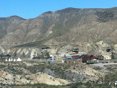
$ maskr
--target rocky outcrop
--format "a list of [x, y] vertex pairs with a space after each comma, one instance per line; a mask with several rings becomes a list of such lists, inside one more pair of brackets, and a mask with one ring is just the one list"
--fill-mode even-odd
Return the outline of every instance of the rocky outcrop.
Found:
[[36, 84], [41, 83], [39, 84], [43, 83], [41, 84], [55, 85], [65, 85], [71, 83], [66, 80], [58, 78], [56, 78], [52, 76], [45, 73], [43, 73], [39, 72], [35, 74], [25, 75], [26, 76], [21, 75], [11, 74], [7, 72], [3, 71], [0, 71], [0, 83], [9, 85], [14, 84], [18, 85], [31, 84]]
[[65, 85], [69, 84], [73, 82], [80, 82], [95, 81], [99, 79], [100, 77], [104, 76], [103, 72], [101, 70], [100, 72], [96, 71], [93, 67], [83, 64], [73, 65], [69, 66], [62, 64], [48, 64], [40, 63], [36, 61], [32, 62], [28, 61], [24, 62], [8, 62], [10, 63], [4, 62], [6, 63], [2, 62], [0, 64], [0, 84], [5, 84], [9, 85], [14, 84], [18, 85], [31, 84], [36, 84], [40, 83], [40, 84], [57, 85]]

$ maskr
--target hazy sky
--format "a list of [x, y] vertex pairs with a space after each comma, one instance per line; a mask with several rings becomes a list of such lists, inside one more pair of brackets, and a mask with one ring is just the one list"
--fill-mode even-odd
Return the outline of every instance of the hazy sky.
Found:
[[105, 8], [116, 7], [117, 5], [117, 0], [0, 0], [0, 17], [4, 17], [13, 15], [17, 15], [25, 18], [33, 18], [37, 16], [38, 16], [44, 12], [49, 11], [53, 11], [69, 7], [80, 8]]

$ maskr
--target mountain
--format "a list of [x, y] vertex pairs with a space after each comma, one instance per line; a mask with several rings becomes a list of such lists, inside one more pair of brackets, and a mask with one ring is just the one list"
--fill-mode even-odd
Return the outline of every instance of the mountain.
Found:
[[[88, 52], [92, 50], [91, 49], [95, 47], [96, 47], [96, 43], [102, 41], [105, 43], [109, 44], [111, 46], [115, 46], [117, 43], [117, 24], [116, 26], [117, 20], [117, 9], [116, 7], [115, 8], [111, 8], [103, 9], [105, 8], [96, 9], [98, 8], [93, 9], [87, 8], [89, 9], [70, 8], [67, 8], [53, 12], [51, 11], [46, 12], [39, 16], [32, 19], [26, 19], [16, 16], [15, 16], [0, 18], [0, 43], [2, 47], [11, 47], [15, 46], [24, 47], [36, 47], [41, 45], [45, 45], [53, 47], [52, 45], [55, 45], [59, 47], [65, 46], [64, 47], [68, 45], [75, 46], [77, 45], [81, 50], [84, 50]], [[90, 49], [88, 49], [87, 51], [86, 47], [93, 47]]]

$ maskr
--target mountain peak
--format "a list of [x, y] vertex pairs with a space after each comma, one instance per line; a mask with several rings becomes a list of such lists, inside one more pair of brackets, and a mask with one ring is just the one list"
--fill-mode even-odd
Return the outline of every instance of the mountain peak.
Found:
[[66, 8], [61, 10], [55, 11], [59, 13], [63, 13], [76, 12], [80, 10], [81, 9], [77, 8], [69, 7], [70, 8]]
[[54, 12], [50, 11], [46, 11], [48, 12], [44, 12], [43, 14], [52, 14]]
[[8, 17], [11, 19], [18, 19], [25, 20], [25, 19], [19, 16], [15, 15]]

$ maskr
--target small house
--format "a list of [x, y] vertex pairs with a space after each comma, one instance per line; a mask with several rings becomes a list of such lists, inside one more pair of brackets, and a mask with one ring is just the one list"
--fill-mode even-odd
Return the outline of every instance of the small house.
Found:
[[71, 64], [77, 64], [82, 62], [81, 56], [78, 54], [66, 54], [64, 57], [64, 63]]
[[5, 60], [10, 58], [12, 56], [8, 54], [0, 54], [0, 61], [5, 61]]
[[85, 54], [87, 55], [83, 55], [81, 56], [83, 64], [84, 63], [96, 63], [97, 61], [97, 57], [93, 55], [91, 55]]

